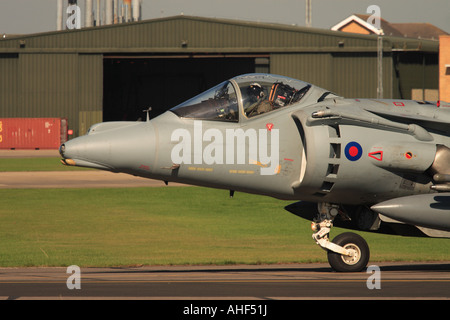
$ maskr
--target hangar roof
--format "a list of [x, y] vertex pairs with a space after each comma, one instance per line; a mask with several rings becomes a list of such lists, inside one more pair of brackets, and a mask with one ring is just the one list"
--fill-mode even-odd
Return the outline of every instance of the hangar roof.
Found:
[[[363, 35], [320, 29], [286, 25], [197, 17], [180, 15], [177, 16], [120, 24], [88, 28], [40, 33], [0, 39], [0, 53], [65, 53], [153, 53], [169, 53], [173, 54], [182, 53], [220, 53], [227, 54], [267, 52], [359, 52], [376, 51], [377, 45], [377, 35]], [[383, 36], [384, 51], [419, 51], [438, 52], [438, 41]]]

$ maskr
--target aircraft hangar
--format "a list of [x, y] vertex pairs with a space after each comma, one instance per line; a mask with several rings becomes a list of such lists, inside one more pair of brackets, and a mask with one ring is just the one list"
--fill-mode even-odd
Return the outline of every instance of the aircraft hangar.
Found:
[[67, 118], [74, 137], [84, 134], [90, 125], [98, 122], [145, 119], [144, 109], [151, 107], [150, 117], [155, 117], [171, 107], [224, 80], [239, 74], [255, 72], [268, 72], [300, 79], [330, 90], [345, 97], [375, 98], [381, 94], [377, 88], [382, 84], [382, 97], [410, 99], [418, 89], [426, 100], [426, 92], [437, 92], [439, 85], [438, 65], [439, 41], [383, 36], [381, 43], [377, 36], [285, 25], [196, 17], [180, 15], [176, 16], [122, 24], [0, 38], [0, 118], [13, 117], [56, 117]]

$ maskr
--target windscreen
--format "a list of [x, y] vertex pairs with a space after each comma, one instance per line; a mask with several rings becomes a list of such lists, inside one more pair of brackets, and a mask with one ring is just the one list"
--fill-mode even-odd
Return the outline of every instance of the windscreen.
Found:
[[226, 81], [222, 83], [171, 109], [172, 112], [183, 118], [189, 118], [205, 120], [212, 120], [238, 122], [239, 119], [238, 104], [236, 92], [231, 82]]

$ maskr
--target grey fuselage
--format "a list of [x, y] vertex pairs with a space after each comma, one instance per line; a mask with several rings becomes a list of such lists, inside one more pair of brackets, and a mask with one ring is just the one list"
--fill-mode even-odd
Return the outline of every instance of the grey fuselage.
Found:
[[[61, 148], [61, 153], [67, 164], [90, 167], [149, 178], [271, 196], [281, 199], [371, 206], [390, 199], [419, 194], [428, 194], [437, 192], [430, 188], [433, 184], [433, 175], [430, 171], [436, 159], [438, 147], [450, 148], [449, 128], [450, 118], [450, 108], [409, 100], [373, 99], [343, 99], [321, 88], [309, 85], [300, 101], [251, 117], [245, 112], [243, 83], [247, 84], [253, 81], [252, 74], [231, 79], [227, 86], [225, 95], [217, 89], [212, 98], [195, 101], [166, 112], [150, 121], [142, 122], [108, 122], [92, 126], [87, 134], [67, 142]], [[234, 112], [228, 113], [217, 102], [218, 93], [233, 103]], [[205, 101], [220, 115], [211, 119], [206, 114], [209, 110], [199, 112], [195, 106], [205, 106]], [[255, 81], [269, 81], [262, 75], [256, 75]], [[235, 92], [232, 97], [228, 88], [234, 88]]]

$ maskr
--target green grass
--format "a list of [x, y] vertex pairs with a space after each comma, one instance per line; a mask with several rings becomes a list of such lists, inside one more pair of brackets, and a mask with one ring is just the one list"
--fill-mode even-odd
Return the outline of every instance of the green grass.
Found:
[[60, 163], [60, 158], [56, 157], [41, 157], [37, 158], [0, 158], [0, 172], [13, 172], [36, 171], [62, 171], [85, 170], [90, 170], [90, 169], [71, 166], [66, 166]]
[[[65, 266], [74, 264], [80, 266], [109, 266], [211, 264], [249, 264], [315, 262], [326, 262], [326, 253], [312, 241], [309, 222], [293, 215], [283, 209], [288, 202], [267, 197], [238, 193], [230, 200], [227, 191], [195, 187], [166, 187], [162, 188], [86, 189], [0, 189], [0, 267], [25, 266]], [[447, 239], [413, 238], [372, 234], [360, 232], [371, 246], [371, 261], [395, 260], [400, 261], [438, 261], [449, 260], [449, 250], [450, 243]], [[335, 228], [332, 232], [332, 237], [346, 230]]]

